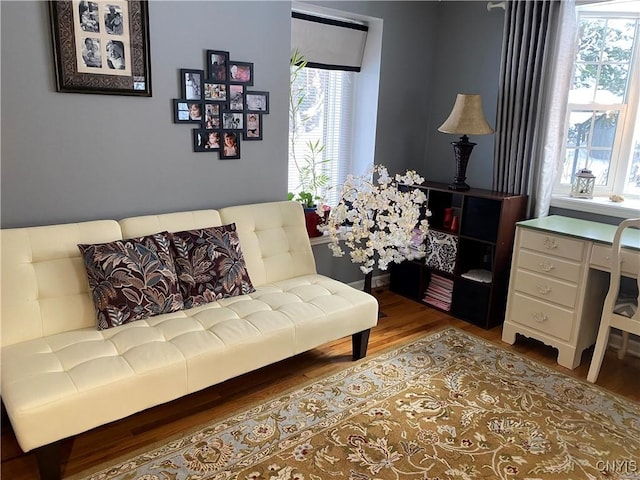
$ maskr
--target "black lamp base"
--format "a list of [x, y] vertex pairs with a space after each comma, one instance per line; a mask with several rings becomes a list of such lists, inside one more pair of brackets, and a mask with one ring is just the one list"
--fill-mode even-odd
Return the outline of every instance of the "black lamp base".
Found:
[[465, 191], [470, 189], [470, 186], [464, 182], [463, 182], [454, 181], [454, 182], [449, 184], [447, 188], [450, 190], [461, 191]]
[[454, 182], [448, 185], [448, 189], [453, 190], [462, 191], [469, 190], [470, 186], [465, 182], [466, 178], [466, 170], [471, 153], [476, 143], [469, 142], [467, 135], [463, 135], [458, 142], [451, 142], [452, 146], [453, 146], [456, 160], [456, 173], [454, 178]]

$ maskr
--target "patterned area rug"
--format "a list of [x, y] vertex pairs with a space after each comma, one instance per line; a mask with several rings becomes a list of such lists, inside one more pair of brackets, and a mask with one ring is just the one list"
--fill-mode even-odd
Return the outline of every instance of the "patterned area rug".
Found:
[[93, 480], [202, 480], [207, 479], [272, 480], [477, 479], [561, 479], [640, 478], [640, 406], [451, 327], [384, 354], [362, 360], [339, 373], [221, 421], [85, 478]]

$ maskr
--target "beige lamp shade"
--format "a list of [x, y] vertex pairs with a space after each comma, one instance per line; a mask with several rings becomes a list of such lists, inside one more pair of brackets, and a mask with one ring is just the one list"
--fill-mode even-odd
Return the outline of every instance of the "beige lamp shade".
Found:
[[494, 132], [493, 128], [489, 125], [483, 113], [481, 97], [479, 94], [458, 94], [452, 110], [449, 116], [446, 120], [437, 130], [441, 132], [450, 134], [473, 135], [479, 135], [490, 134]]

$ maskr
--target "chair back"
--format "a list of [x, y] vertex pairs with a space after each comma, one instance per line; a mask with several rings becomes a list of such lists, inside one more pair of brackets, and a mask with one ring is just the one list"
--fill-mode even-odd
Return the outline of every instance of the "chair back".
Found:
[[[621, 281], [621, 272], [624, 260], [622, 252], [622, 241], [625, 230], [629, 228], [639, 229], [633, 231], [633, 235], [640, 235], [640, 218], [624, 220], [620, 223], [615, 233], [612, 245], [611, 261], [612, 261], [609, 289], [605, 299], [604, 308], [604, 312], [613, 312], [614, 315], [621, 315], [640, 321], [640, 315], [638, 306], [640, 297], [640, 272], [635, 272], [636, 288], [631, 297], [624, 295], [621, 297], [620, 287]], [[640, 334], [640, 324], [638, 328]]]

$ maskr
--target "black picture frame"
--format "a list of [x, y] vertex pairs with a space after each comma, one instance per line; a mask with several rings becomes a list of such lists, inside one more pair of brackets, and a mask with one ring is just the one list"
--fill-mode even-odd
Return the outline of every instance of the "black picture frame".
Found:
[[228, 89], [228, 110], [233, 111], [244, 111], [246, 103], [245, 102], [245, 86], [242, 84], [229, 84]]
[[[241, 143], [240, 140], [241, 132], [224, 130], [221, 133], [221, 147], [219, 153], [219, 159], [240, 159], [240, 147]], [[230, 147], [226, 145], [227, 140], [229, 136], [233, 137], [235, 140], [235, 146], [234, 151], [229, 151]]]
[[[221, 148], [221, 134], [220, 130], [192, 129], [193, 139], [193, 146], [194, 152], [220, 152]], [[213, 143], [214, 139], [212, 138], [217, 136], [217, 143]]]
[[195, 101], [203, 101], [204, 99], [203, 85], [204, 81], [204, 71], [196, 69], [180, 69], [181, 91], [182, 98]]
[[222, 111], [222, 128], [225, 130], [238, 130], [243, 131], [245, 121], [243, 112], [227, 111]]
[[252, 112], [248, 112], [245, 116], [245, 129], [243, 133], [243, 139], [246, 141], [263, 140], [263, 118], [261, 114]]
[[109, 3], [84, 0], [74, 4], [72, 0], [50, 0], [48, 4], [53, 47], [56, 87], [57, 92], [143, 96], [152, 97], [148, 2], [145, 0]]
[[227, 102], [228, 96], [228, 85], [224, 82], [213, 82], [206, 80], [203, 85], [204, 99], [207, 101], [223, 102]]
[[245, 103], [247, 112], [255, 113], [268, 114], [269, 112], [269, 92], [265, 91], [245, 91]]
[[[204, 112], [204, 102], [185, 99], [173, 99], [173, 111], [174, 123], [193, 123], [202, 124], [204, 120], [203, 112]], [[194, 105], [198, 106], [200, 113], [200, 117], [193, 116], [195, 109]]]
[[229, 51], [211, 50], [206, 50], [207, 79], [213, 82], [220, 83], [226, 82], [228, 79]]
[[249, 86], [253, 86], [254, 80], [253, 63], [247, 62], [234, 61], [230, 60], [228, 64], [229, 66], [227, 74], [229, 83], [237, 84], [241, 84]]

